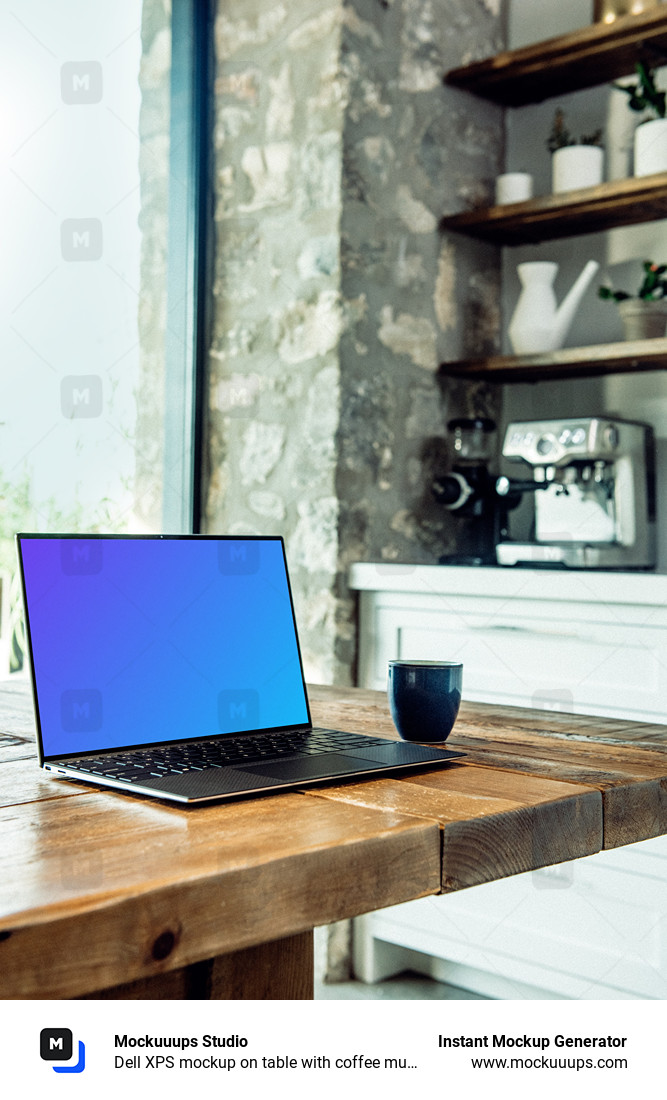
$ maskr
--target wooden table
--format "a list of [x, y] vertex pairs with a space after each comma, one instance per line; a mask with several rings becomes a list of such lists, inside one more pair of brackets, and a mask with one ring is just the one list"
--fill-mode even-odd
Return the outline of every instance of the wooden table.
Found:
[[[45, 777], [36, 764], [31, 703], [25, 681], [0, 684], [0, 998], [140, 997], [305, 998], [312, 996], [312, 928], [414, 898], [455, 890], [667, 833], [667, 727], [478, 704], [464, 704], [449, 745], [467, 752], [466, 762], [396, 778], [373, 779], [238, 802], [186, 809]], [[354, 689], [315, 688], [310, 692], [314, 719], [318, 724], [395, 736], [383, 695]]]

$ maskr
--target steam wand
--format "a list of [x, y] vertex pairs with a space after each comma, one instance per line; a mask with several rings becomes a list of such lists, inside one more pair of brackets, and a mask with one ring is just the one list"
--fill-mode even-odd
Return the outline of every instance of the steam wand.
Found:
[[551, 483], [549, 481], [519, 480], [513, 480], [505, 476], [501, 476], [496, 479], [495, 487], [497, 495], [504, 498], [516, 494], [547, 489]]

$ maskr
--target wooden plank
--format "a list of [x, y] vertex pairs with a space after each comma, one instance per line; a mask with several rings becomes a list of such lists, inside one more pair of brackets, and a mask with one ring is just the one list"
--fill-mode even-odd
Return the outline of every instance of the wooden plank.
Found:
[[312, 930], [299, 935], [252, 947], [244, 951], [221, 956], [213, 960], [210, 985], [210, 999], [252, 999], [256, 1000], [313, 999], [314, 991], [314, 938]]
[[306, 931], [312, 927], [440, 890], [440, 846], [438, 824], [390, 811], [383, 812], [294, 794], [186, 811], [103, 793], [0, 810], [3, 849], [0, 858], [0, 997], [71, 997], [160, 974], [220, 954]]
[[13, 736], [17, 735], [29, 741], [35, 742], [35, 727], [33, 706], [28, 679], [22, 676], [16, 676], [0, 682], [0, 733], [7, 733]]
[[440, 222], [441, 230], [454, 231], [481, 240], [503, 246], [534, 244], [566, 236], [570, 237], [605, 231], [615, 227], [654, 221], [667, 217], [667, 172], [655, 175], [608, 182], [579, 190], [541, 196], [518, 203], [477, 208], [457, 214], [444, 216]]
[[150, 977], [79, 995], [76, 999], [113, 1000], [198, 1000], [210, 998], [210, 985], [212, 960], [205, 960], [190, 965]]
[[479, 379], [498, 383], [562, 379], [570, 377], [592, 377], [620, 373], [662, 370], [667, 367], [667, 338], [629, 341], [575, 348], [567, 348], [552, 352], [527, 356], [500, 355], [441, 363], [438, 374], [444, 378], [449, 377]]
[[503, 106], [516, 107], [608, 82], [633, 71], [636, 60], [641, 56], [656, 62], [662, 61], [667, 45], [667, 18], [659, 8], [640, 14], [623, 17], [608, 25], [596, 23], [547, 40], [502, 53], [452, 71], [445, 76], [446, 83], [479, 95]]
[[0, 734], [0, 764], [12, 761], [29, 761], [33, 766], [37, 765], [37, 756], [34, 744], [22, 737]]
[[28, 759], [21, 758], [10, 760], [0, 757], [0, 807], [72, 796], [91, 792], [91, 787], [75, 781], [50, 777], [39, 767], [33, 748]]
[[529, 736], [547, 736], [604, 744], [608, 741], [630, 746], [646, 740], [659, 752], [662, 745], [667, 751], [667, 725], [638, 723], [635, 719], [622, 719], [532, 708], [486, 703], [462, 702], [456, 727], [475, 727], [513, 736], [519, 731]]
[[631, 749], [611, 748], [601, 756], [600, 746], [590, 745], [574, 740], [570, 742], [543, 740], [544, 744], [526, 744], [526, 734], [517, 735], [516, 740], [486, 736], [469, 736], [462, 732], [452, 739], [452, 747], [466, 752], [466, 762], [472, 765], [498, 768], [595, 787], [603, 794], [603, 848], [611, 848], [652, 838], [667, 833], [667, 785], [664, 780], [667, 767], [664, 756]]
[[[517, 731], [536, 736], [549, 734], [593, 742], [618, 741], [620, 745], [627, 740], [640, 742], [646, 738], [654, 746], [667, 745], [667, 725], [639, 722], [635, 719], [621, 719], [499, 704], [463, 700], [454, 731], [476, 728], [483, 736], [490, 730], [515, 739]], [[325, 725], [337, 725], [341, 728], [400, 739], [392, 720], [386, 694], [377, 690], [314, 685], [308, 690], [314, 722]]]
[[249, 999], [257, 1000], [312, 999], [314, 982], [314, 955], [313, 932], [304, 933], [200, 962], [155, 976], [84, 995], [81, 999], [153, 999], [157, 1000], [210, 999], [232, 1000]]
[[[466, 765], [503, 770], [598, 789], [602, 795], [603, 817], [603, 848], [610, 848], [651, 838], [667, 832], [667, 728], [622, 720], [492, 704], [465, 702], [447, 746], [466, 752]], [[384, 693], [367, 691], [360, 694], [361, 728], [370, 733], [374, 730], [388, 736], [393, 727]], [[314, 706], [321, 721], [335, 720], [350, 728], [355, 696], [338, 696], [324, 688], [314, 691]], [[643, 734], [651, 740], [644, 745]]]
[[592, 766], [622, 770], [629, 776], [662, 775], [667, 767], [667, 745], [654, 743], [649, 748], [636, 740], [627, 741], [618, 737], [618, 731], [612, 729], [607, 737], [600, 731], [590, 733], [552, 729], [545, 723], [543, 729], [513, 726], [510, 719], [503, 728], [483, 718], [469, 719], [462, 717], [457, 723], [447, 743], [450, 748], [458, 747], [463, 741], [472, 739], [479, 747], [485, 747], [492, 739], [501, 744], [511, 744], [525, 754], [555, 760], [577, 757], [590, 762]]
[[337, 687], [325, 685], [311, 685], [308, 690], [310, 705], [314, 724], [344, 730], [361, 732], [401, 740], [391, 718], [386, 695], [381, 692], [368, 689]]
[[[467, 752], [466, 762], [414, 774], [192, 809], [72, 786], [70, 796], [49, 797], [50, 783], [27, 761], [6, 762], [0, 769], [0, 790], [7, 794], [14, 778], [16, 798], [0, 810], [0, 997], [70, 997], [123, 987], [128, 995], [197, 996], [236, 987], [243, 972], [242, 957], [221, 962], [216, 958], [284, 937], [299, 937], [315, 925], [444, 890], [458, 889], [559, 861], [667, 831], [667, 733], [660, 726], [466, 702], [449, 743]], [[384, 693], [317, 687], [311, 691], [312, 714], [319, 724], [397, 737]], [[292, 986], [295, 990], [305, 975], [303, 953], [295, 949]], [[256, 968], [268, 996], [268, 965]]]
[[602, 801], [599, 791], [586, 786], [541, 779], [535, 777], [452, 764], [445, 769], [407, 776], [401, 780], [386, 778], [317, 791], [318, 796], [378, 809], [392, 808], [402, 813], [435, 818], [442, 827], [444, 837], [442, 883], [443, 890], [459, 889], [601, 851], [603, 840]]
[[514, 769], [595, 786], [602, 792], [604, 824], [603, 848], [612, 848], [662, 835], [667, 831], [667, 730], [654, 725], [646, 727], [651, 743], [649, 748], [641, 742], [641, 725], [615, 720], [475, 704], [467, 708], [453, 734], [452, 746], [468, 751], [468, 762]]

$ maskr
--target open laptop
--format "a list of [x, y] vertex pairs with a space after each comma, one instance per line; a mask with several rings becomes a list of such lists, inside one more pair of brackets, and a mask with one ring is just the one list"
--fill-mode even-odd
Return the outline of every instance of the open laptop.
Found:
[[181, 803], [199, 803], [444, 763], [462, 754], [443, 749], [312, 727], [282, 537], [98, 536], [19, 534], [17, 538], [32, 675], [40, 764], [48, 773]]

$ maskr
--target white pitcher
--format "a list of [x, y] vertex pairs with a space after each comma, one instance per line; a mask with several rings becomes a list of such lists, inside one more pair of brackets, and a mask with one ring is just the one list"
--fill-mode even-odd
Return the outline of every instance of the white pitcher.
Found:
[[514, 352], [519, 355], [549, 352], [562, 347], [579, 304], [590, 282], [599, 268], [599, 263], [590, 260], [558, 307], [553, 287], [559, 264], [552, 262], [526, 262], [518, 265], [517, 270], [522, 286], [522, 292], [507, 330]]

